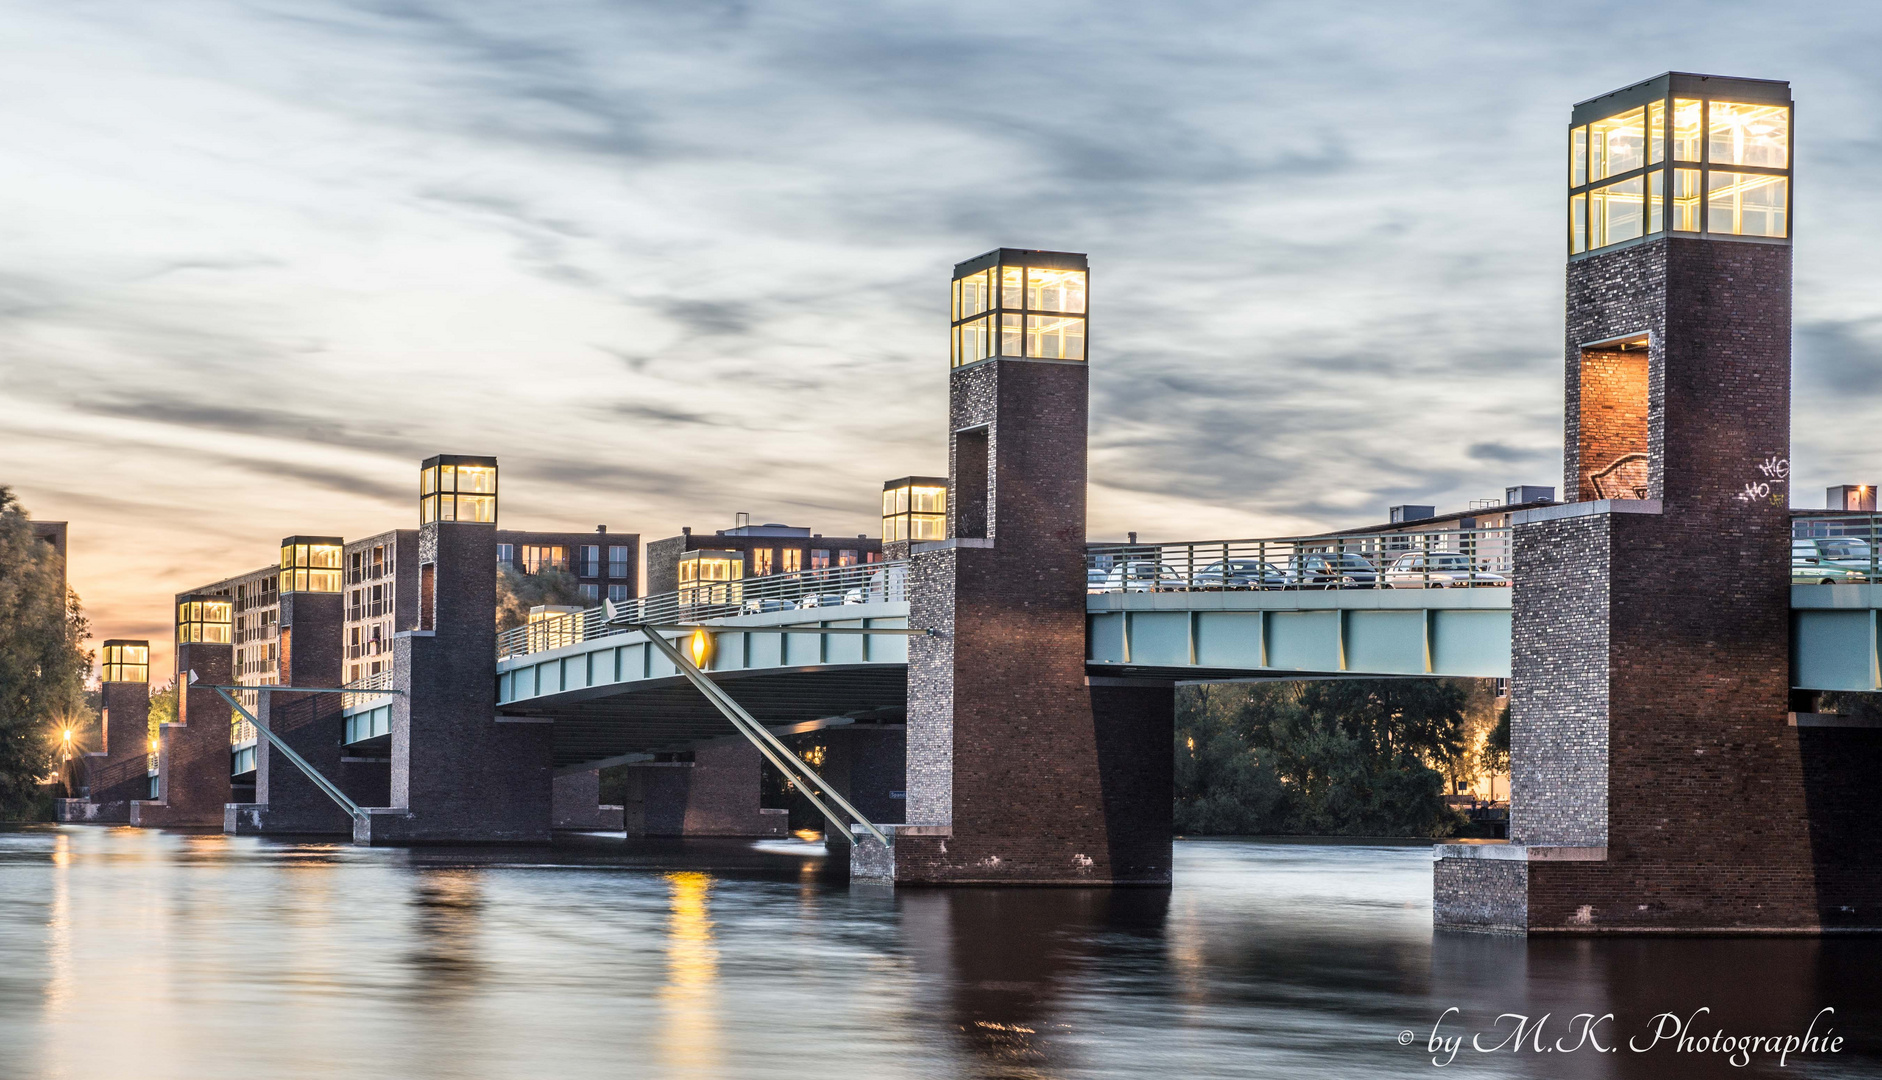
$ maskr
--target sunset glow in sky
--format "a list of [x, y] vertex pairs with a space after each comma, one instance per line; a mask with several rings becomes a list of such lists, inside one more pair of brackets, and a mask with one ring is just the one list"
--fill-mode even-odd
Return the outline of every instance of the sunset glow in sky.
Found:
[[1882, 204], [1872, 192], [1882, 153], [1882, 32], [1871, 8], [1827, 5], [1772, 22], [1766, 5], [1540, 5], [985, 4], [718, 4], [104, 1], [8, 6], [0, 28], [0, 477], [38, 518], [71, 521], [71, 572], [98, 637], [151, 637], [154, 672], [168, 671], [171, 594], [273, 561], [280, 537], [415, 527], [417, 461], [433, 453], [497, 454], [503, 466], [503, 525], [667, 534], [727, 527], [738, 510], [832, 534], [874, 532], [883, 479], [945, 471], [946, 297], [951, 264], [1002, 244], [1091, 255], [1092, 537], [1262, 536], [1369, 523], [1400, 501], [1458, 508], [1518, 483], [1560, 485], [1563, 137], [1572, 103], [1670, 69], [1792, 80], [1797, 103], [1795, 503], [1819, 506], [1825, 485], [1882, 481]]

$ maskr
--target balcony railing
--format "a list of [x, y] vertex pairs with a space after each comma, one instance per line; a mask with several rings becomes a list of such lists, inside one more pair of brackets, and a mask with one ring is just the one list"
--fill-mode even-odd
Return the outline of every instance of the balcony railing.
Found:
[[1089, 593], [1400, 588], [1476, 588], [1509, 586], [1513, 551], [1509, 527], [1242, 540], [1218, 540], [1145, 545], [1092, 545], [1086, 550], [1087, 588]]
[[1882, 582], [1882, 566], [1877, 559], [1882, 553], [1882, 514], [1855, 513], [1794, 516], [1792, 522], [1791, 567], [1793, 584], [1866, 584]]
[[390, 669], [344, 683], [341, 688], [346, 691], [342, 696], [342, 708], [350, 708], [358, 703], [376, 696], [384, 696], [374, 692], [389, 690], [393, 687], [393, 673]]
[[[894, 561], [810, 570], [741, 580], [690, 583], [675, 591], [621, 602], [613, 605], [622, 622], [650, 624], [692, 623], [741, 615], [794, 610], [819, 610], [906, 599], [907, 562]], [[497, 651], [498, 659], [548, 650], [626, 631], [621, 625], [608, 623], [605, 606], [539, 620], [498, 634]], [[817, 618], [839, 619], [847, 617], [834, 612]]]

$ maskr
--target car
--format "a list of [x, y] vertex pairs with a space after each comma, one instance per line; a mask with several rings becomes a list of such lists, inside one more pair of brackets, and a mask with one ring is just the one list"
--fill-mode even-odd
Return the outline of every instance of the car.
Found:
[[1286, 575], [1288, 588], [1380, 588], [1378, 568], [1364, 556], [1354, 552], [1310, 552], [1293, 556], [1289, 561]]
[[1134, 560], [1112, 566], [1106, 576], [1102, 592], [1144, 592], [1179, 591], [1188, 587], [1188, 581], [1172, 567], [1152, 560]]
[[1794, 539], [1792, 546], [1792, 584], [1850, 584], [1867, 583], [1877, 579], [1875, 550], [1868, 540], [1860, 537], [1816, 537]]
[[1510, 581], [1506, 576], [1483, 570], [1472, 556], [1461, 552], [1431, 551], [1406, 553], [1398, 557], [1384, 573], [1386, 588], [1429, 588], [1507, 585]]
[[[844, 594], [830, 593], [802, 595], [797, 601], [797, 607], [801, 609], [841, 606], [847, 602]], [[860, 597], [855, 603], [862, 603]]]
[[1243, 589], [1284, 588], [1288, 582], [1288, 577], [1284, 572], [1267, 561], [1258, 559], [1228, 559], [1215, 562], [1195, 573], [1194, 586], [1201, 589]]
[[1102, 569], [1094, 568], [1087, 568], [1087, 593], [1101, 593], [1106, 591], [1107, 571]]
[[791, 610], [795, 609], [796, 605], [793, 601], [781, 598], [751, 598], [744, 602], [743, 609], [745, 613], [752, 614]]

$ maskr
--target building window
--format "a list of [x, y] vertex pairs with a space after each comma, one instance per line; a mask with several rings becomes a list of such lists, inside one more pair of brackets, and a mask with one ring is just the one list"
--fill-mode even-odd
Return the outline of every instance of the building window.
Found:
[[1713, 170], [1708, 175], [1707, 210], [1708, 232], [1735, 235], [1780, 238], [1787, 236], [1786, 214], [1788, 201], [1788, 179], [1782, 176]]
[[205, 643], [232, 644], [232, 613], [230, 601], [224, 599], [190, 598], [178, 604], [177, 643]]
[[782, 562], [780, 571], [787, 574], [801, 571], [804, 549], [791, 547], [781, 549]]
[[599, 605], [599, 585], [593, 584], [581, 584], [578, 588], [584, 601], [590, 605]]
[[701, 549], [683, 553], [678, 564], [679, 600], [681, 604], [716, 603], [739, 603], [742, 599], [742, 587], [739, 583], [745, 576], [745, 562], [742, 553], [731, 550]]
[[903, 540], [930, 541], [946, 539], [947, 479], [940, 477], [907, 477], [885, 483], [882, 498], [882, 539], [884, 543]]
[[514, 565], [515, 561], [515, 545], [500, 543], [496, 546], [498, 563]]
[[840, 549], [838, 552], [838, 567], [845, 567], [857, 565], [858, 561], [858, 551], [849, 549]]
[[626, 585], [610, 584], [608, 588], [608, 600], [617, 603], [622, 603], [632, 599], [630, 587]]
[[148, 643], [144, 641], [123, 641], [116, 640], [105, 642], [103, 648], [101, 682], [148, 682]]
[[631, 568], [633, 548], [627, 545], [610, 545], [608, 551], [608, 577], [619, 579], [625, 579], [632, 576]]
[[810, 553], [811, 563], [811, 569], [816, 570], [828, 569], [831, 564], [830, 551], [826, 549], [812, 549]]
[[342, 565], [343, 544], [339, 537], [310, 537], [296, 536], [283, 539], [281, 549], [279, 583], [282, 591], [294, 592], [339, 593], [342, 589]]
[[566, 572], [569, 568], [568, 549], [562, 546], [525, 545], [521, 547], [523, 568], [526, 573], [535, 574], [545, 569], [557, 570]]
[[756, 577], [768, 576], [775, 572], [775, 549], [767, 548], [752, 548], [749, 553], [750, 572], [749, 576]]
[[579, 576], [588, 577], [598, 577], [602, 575], [601, 564], [601, 547], [597, 545], [584, 545], [579, 548], [581, 555]]

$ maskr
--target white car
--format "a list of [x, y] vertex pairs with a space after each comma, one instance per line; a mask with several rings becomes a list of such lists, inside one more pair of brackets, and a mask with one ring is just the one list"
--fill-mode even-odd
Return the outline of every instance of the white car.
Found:
[[1144, 592], [1177, 591], [1187, 588], [1188, 584], [1185, 578], [1172, 567], [1149, 560], [1135, 560], [1113, 566], [1106, 576], [1102, 592]]
[[1386, 586], [1392, 588], [1429, 588], [1507, 585], [1510, 581], [1506, 576], [1478, 569], [1470, 555], [1454, 552], [1433, 551], [1408, 553], [1400, 556], [1389, 566], [1384, 575]]

